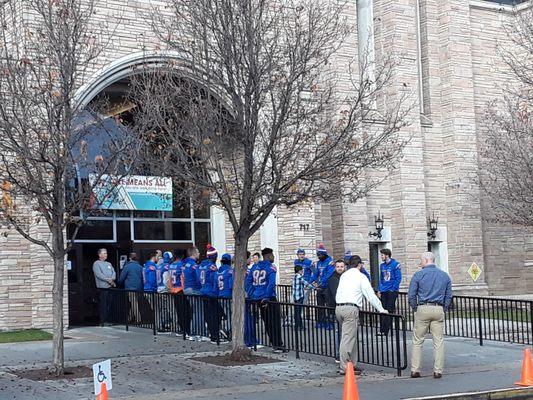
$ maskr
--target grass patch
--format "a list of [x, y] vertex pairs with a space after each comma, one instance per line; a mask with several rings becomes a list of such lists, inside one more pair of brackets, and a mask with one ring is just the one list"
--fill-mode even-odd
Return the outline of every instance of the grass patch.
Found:
[[23, 330], [7, 332], [0, 332], [0, 343], [7, 343], [22, 342], [33, 341], [52, 340], [52, 334], [38, 329], [29, 329], [27, 330]]

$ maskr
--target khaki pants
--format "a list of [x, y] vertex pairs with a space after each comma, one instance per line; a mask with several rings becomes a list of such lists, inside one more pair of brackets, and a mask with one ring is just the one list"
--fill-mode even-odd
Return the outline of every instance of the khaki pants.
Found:
[[358, 356], [358, 346], [357, 337], [359, 321], [359, 309], [355, 306], [337, 306], [335, 310], [337, 320], [338, 320], [342, 333], [339, 350], [340, 356], [340, 370], [344, 372], [348, 361], [352, 361], [355, 367]]
[[415, 314], [415, 320], [413, 332], [413, 343], [411, 361], [411, 372], [420, 372], [422, 353], [422, 347], [429, 328], [433, 337], [434, 359], [434, 373], [442, 373], [444, 364], [444, 343], [443, 339], [444, 317], [444, 311], [442, 306], [428, 305], [419, 305]]

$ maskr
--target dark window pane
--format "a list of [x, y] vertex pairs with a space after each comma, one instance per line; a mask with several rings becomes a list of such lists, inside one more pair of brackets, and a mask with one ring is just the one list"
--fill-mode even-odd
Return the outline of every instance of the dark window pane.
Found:
[[[79, 240], [113, 240], [113, 221], [91, 220], [87, 220], [85, 224], [79, 230], [74, 241]], [[71, 240], [75, 228], [72, 224], [67, 230], [67, 237]]]
[[[207, 244], [211, 242], [211, 238], [210, 225], [209, 223], [199, 222], [195, 222], [195, 244], [199, 249], [202, 256], [205, 256], [206, 248]], [[221, 254], [218, 255], [221, 256]]]
[[173, 222], [145, 221], [141, 222], [137, 220], [134, 224], [134, 234], [135, 240], [191, 240], [191, 224], [188, 222]]
[[125, 217], [129, 218], [131, 215], [131, 211], [129, 210], [116, 210], [116, 217]]
[[202, 206], [204, 207], [196, 208], [194, 210], [194, 214], [195, 218], [199, 218], [208, 219], [210, 218], [210, 207], [208, 206]]
[[[179, 202], [176, 195], [174, 195], [173, 198], [173, 211], [171, 212], [164, 212], [163, 214], [164, 218], [185, 218], [189, 219], [191, 217], [190, 212], [190, 207], [188, 203], [184, 204]], [[175, 186], [174, 189], [176, 189]]]
[[129, 241], [131, 240], [130, 229], [130, 221], [118, 221], [116, 222], [117, 226], [117, 242], [125, 241]]
[[134, 211], [133, 213], [133, 217], [136, 218], [161, 218], [161, 212], [159, 211]]

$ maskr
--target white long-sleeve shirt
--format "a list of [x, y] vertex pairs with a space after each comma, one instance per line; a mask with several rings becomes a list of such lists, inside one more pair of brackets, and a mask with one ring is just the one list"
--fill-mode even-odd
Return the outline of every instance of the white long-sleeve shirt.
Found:
[[336, 295], [336, 304], [351, 303], [356, 304], [360, 309], [362, 306], [363, 296], [367, 299], [378, 312], [385, 312], [380, 300], [375, 294], [367, 277], [360, 272], [357, 268], [351, 268], [341, 275]]

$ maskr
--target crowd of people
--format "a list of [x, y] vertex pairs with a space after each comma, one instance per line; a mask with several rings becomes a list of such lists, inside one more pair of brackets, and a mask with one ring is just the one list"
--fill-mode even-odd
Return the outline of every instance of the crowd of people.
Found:
[[[189, 340], [209, 340], [218, 343], [231, 337], [231, 305], [226, 299], [231, 299], [234, 281], [233, 257], [226, 252], [219, 258], [216, 249], [209, 244], [201, 261], [199, 248], [192, 246], [183, 251], [151, 252], [142, 267], [136, 253], [131, 253], [117, 280], [113, 266], [107, 260], [107, 249], [100, 249], [93, 267], [97, 288], [106, 289], [119, 285], [135, 296], [140, 292], [151, 293], [172, 293], [180, 329]], [[320, 244], [316, 251], [317, 260], [313, 262], [303, 249], [297, 249], [292, 282], [293, 323], [296, 330], [305, 330], [302, 312], [314, 291], [316, 302], [316, 329], [333, 330], [336, 319], [339, 327], [339, 353], [335, 360], [340, 364], [339, 372], [344, 373], [348, 361], [356, 362], [359, 319], [364, 297], [380, 314], [378, 336], [387, 336], [391, 330], [391, 319], [387, 314], [394, 313], [402, 276], [401, 264], [393, 258], [390, 249], [382, 249], [377, 292], [372, 288], [370, 276], [361, 257], [346, 251], [343, 259], [333, 260], [324, 245]], [[420, 264], [422, 269], [413, 276], [409, 289], [409, 303], [416, 312], [413, 339], [412, 378], [420, 376], [421, 350], [427, 331], [432, 330], [435, 349], [434, 378], [442, 376], [444, 354], [442, 335], [444, 312], [451, 305], [451, 281], [446, 273], [435, 267], [435, 256], [431, 253], [423, 253]], [[256, 323], [259, 315], [263, 321], [269, 341], [275, 352], [286, 352], [281, 332], [282, 322], [281, 308], [277, 298], [276, 283], [277, 270], [272, 249], [264, 248], [260, 253], [248, 254], [245, 282], [246, 305], [244, 319], [245, 344], [251, 348], [260, 345], [256, 333]], [[160, 331], [170, 331], [170, 311], [167, 303], [158, 307], [157, 325]], [[109, 291], [100, 290], [100, 316], [103, 324], [109, 312]], [[206, 327], [210, 337], [190, 333], [203, 332]], [[227, 331], [220, 330], [222, 319], [226, 321]], [[132, 298], [129, 303], [139, 302], [139, 297]], [[134, 312], [128, 317], [135, 320]], [[361, 372], [356, 365], [356, 374]]]

